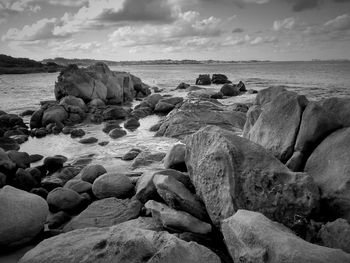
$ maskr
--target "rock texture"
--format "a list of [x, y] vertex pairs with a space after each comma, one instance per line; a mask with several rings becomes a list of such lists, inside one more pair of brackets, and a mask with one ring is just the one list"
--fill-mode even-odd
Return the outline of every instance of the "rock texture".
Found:
[[282, 225], [270, 220], [260, 213], [244, 210], [240, 210], [233, 216], [223, 221], [222, 230], [224, 235], [226, 244], [232, 257], [235, 262], [244, 262], [259, 263], [257, 262], [276, 263], [284, 262], [293, 263], [326, 263], [330, 262], [339, 263], [350, 262], [350, 255], [338, 249], [332, 249], [312, 244], [307, 242], [293, 234], [289, 229]]
[[350, 224], [344, 219], [338, 219], [336, 220], [328, 223], [322, 226], [321, 230], [319, 231], [318, 235], [321, 240], [321, 244], [328, 247], [333, 248], [338, 248], [348, 253], [350, 253]]
[[121, 199], [130, 197], [133, 193], [134, 189], [134, 186], [129, 178], [123, 174], [113, 173], [106, 173], [95, 180], [92, 187], [93, 192], [96, 197], [100, 199], [111, 197], [121, 198]]
[[272, 219], [290, 226], [293, 225], [295, 215], [308, 216], [318, 203], [318, 190], [311, 177], [305, 174], [290, 172], [288, 168], [270, 154], [262, 147], [244, 138], [239, 137], [229, 131], [213, 126], [207, 126], [191, 136], [186, 143], [186, 162], [191, 180], [195, 186], [196, 192], [204, 202], [210, 217], [215, 224], [219, 225], [220, 221], [231, 216], [239, 209], [246, 209], [260, 212]]

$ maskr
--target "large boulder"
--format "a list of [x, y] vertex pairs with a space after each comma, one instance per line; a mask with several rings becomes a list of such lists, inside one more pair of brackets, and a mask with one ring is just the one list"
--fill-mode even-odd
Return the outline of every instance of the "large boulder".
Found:
[[271, 101], [263, 106], [262, 112], [257, 120], [246, 136], [250, 140], [263, 146], [276, 157], [285, 163], [292, 155], [294, 151], [294, 146], [299, 129], [303, 112], [308, 102], [305, 96], [300, 96], [293, 92], [283, 91]]
[[237, 136], [232, 132], [213, 126], [207, 126], [188, 138], [186, 142], [186, 162], [191, 180], [196, 188], [196, 192], [204, 202], [210, 217], [215, 224], [219, 225], [221, 220], [228, 218], [239, 209], [246, 209], [260, 212], [272, 219], [290, 226], [294, 224], [295, 214], [307, 217], [317, 205], [319, 196], [318, 190], [311, 177], [303, 173], [293, 173], [284, 165], [261, 146], [241, 137]]
[[48, 206], [45, 200], [38, 196], [12, 187], [7, 185], [0, 189], [0, 247], [13, 246], [23, 244], [31, 240], [43, 230], [47, 215], [48, 215]]
[[211, 83], [211, 79], [209, 74], [200, 74], [196, 80], [196, 83], [194, 84], [199, 85], [210, 85]]
[[278, 263], [282, 262], [295, 263], [326, 263], [330, 262], [337, 263], [341, 263], [350, 262], [350, 255], [339, 249], [333, 249], [312, 244], [305, 241], [296, 235], [286, 227], [270, 220], [260, 213], [244, 210], [239, 210], [236, 214], [229, 218], [223, 221], [222, 228], [222, 233], [224, 234], [225, 242], [232, 257], [235, 262], [255, 262]]
[[38, 128], [42, 127], [42, 119], [44, 112], [44, 110], [42, 109], [38, 109], [40, 110], [35, 111], [32, 115], [30, 119], [30, 127], [31, 129]]
[[59, 105], [55, 106], [53, 106], [44, 111], [42, 119], [42, 126], [44, 126], [44, 127], [50, 123], [61, 124], [68, 118], [68, 114], [64, 107]]
[[167, 115], [165, 119], [161, 121], [161, 125], [156, 134], [158, 136], [162, 136], [179, 138], [183, 138], [197, 131], [201, 128], [207, 125], [214, 125], [233, 131], [238, 131], [242, 130], [246, 119], [245, 114], [240, 112], [233, 112], [225, 109], [223, 105], [209, 101], [200, 101], [196, 102], [192, 101], [185, 101], [179, 109], [175, 109]]
[[247, 138], [249, 132], [251, 128], [252, 128], [259, 117], [262, 111], [261, 106], [259, 105], [252, 105], [248, 110], [246, 114], [246, 121], [243, 130], [243, 137]]
[[59, 235], [45, 240], [28, 252], [20, 259], [19, 263], [43, 263], [52, 262], [56, 263], [77, 262], [84, 262], [88, 263], [97, 262], [101, 263], [120, 262], [126, 263], [137, 262], [151, 262], [187, 263], [204, 262], [219, 263], [220, 259], [215, 254], [205, 247], [193, 242], [186, 242], [166, 232], [156, 232], [149, 230], [145, 230], [133, 227], [116, 226], [106, 228], [92, 228], [80, 229]]
[[334, 97], [332, 98], [328, 98], [320, 101], [321, 106], [327, 111], [336, 115], [343, 127], [349, 127], [350, 125], [349, 115], [350, 113], [350, 98], [340, 98]]
[[91, 227], [107, 227], [115, 225], [138, 217], [142, 208], [142, 204], [137, 200], [133, 200], [127, 199], [123, 200], [112, 197], [110, 198], [103, 199], [94, 202], [76, 217], [67, 224], [64, 228], [64, 232], [72, 231], [72, 230]]
[[113, 173], [106, 173], [95, 180], [92, 187], [93, 192], [95, 196], [99, 199], [107, 198], [110, 197], [114, 197], [122, 199], [130, 197], [134, 191], [134, 186], [131, 181], [127, 176], [123, 174]]
[[54, 212], [59, 211], [64, 211], [69, 213], [73, 213], [73, 214], [77, 212], [82, 208], [84, 201], [84, 199], [76, 192], [70, 189], [66, 188], [58, 187], [50, 192], [47, 197], [47, 202], [50, 208], [50, 210]]
[[305, 167], [305, 171], [313, 177], [314, 181], [321, 191], [321, 196], [323, 203], [324, 214], [334, 220], [339, 217], [347, 219], [350, 223], [350, 151], [350, 128], [344, 128], [333, 133], [323, 140], [321, 144], [316, 148], [307, 161]]
[[81, 180], [91, 183], [92, 183], [100, 176], [108, 172], [106, 170], [102, 165], [97, 164], [93, 165], [89, 165], [83, 168], [78, 176], [81, 177]]
[[67, 111], [69, 112], [70, 107], [78, 107], [83, 110], [87, 109], [86, 108], [85, 102], [80, 98], [78, 98], [74, 96], [68, 95], [60, 100], [60, 105], [64, 106]]
[[225, 84], [231, 82], [228, 79], [226, 75], [222, 74], [213, 74], [212, 77], [211, 82], [214, 84]]
[[220, 90], [221, 93], [225, 96], [236, 96], [240, 94], [239, 88], [234, 84], [225, 84], [225, 86], [224, 84]]
[[344, 219], [338, 219], [336, 220], [328, 223], [322, 226], [318, 234], [318, 236], [321, 241], [320, 243], [325, 246], [332, 248], [339, 248], [348, 253], [350, 253], [350, 224]]
[[168, 169], [174, 169], [182, 171], [187, 171], [187, 168], [185, 162], [185, 155], [186, 145], [181, 143], [178, 143], [172, 146], [172, 147], [167, 153], [164, 159], [164, 167]]

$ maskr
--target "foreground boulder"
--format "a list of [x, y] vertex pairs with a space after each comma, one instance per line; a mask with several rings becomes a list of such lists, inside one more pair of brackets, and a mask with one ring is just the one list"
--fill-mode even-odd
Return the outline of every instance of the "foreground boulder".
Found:
[[321, 191], [321, 196], [324, 206], [322, 206], [325, 215], [331, 220], [333, 220], [339, 217], [344, 218], [350, 223], [350, 156], [349, 152], [350, 144], [350, 128], [345, 128], [335, 132], [330, 135], [317, 147], [308, 160], [305, 167], [305, 171], [312, 176], [315, 182]]
[[320, 238], [322, 246], [323, 245], [332, 248], [339, 248], [348, 253], [350, 253], [350, 224], [344, 219], [338, 219], [332, 222], [328, 222], [327, 224], [323, 225], [318, 234], [319, 239]]
[[0, 189], [0, 245], [1, 247], [21, 245], [31, 240], [43, 230], [45, 221], [48, 214], [48, 206], [45, 200], [38, 196], [12, 187], [7, 185]]
[[188, 138], [186, 142], [186, 162], [191, 180], [195, 187], [197, 193], [204, 202], [211, 220], [218, 226], [220, 221], [231, 216], [239, 209], [246, 209], [260, 212], [272, 219], [290, 226], [293, 225], [295, 215], [308, 216], [318, 204], [318, 190], [311, 177], [303, 173], [291, 173], [288, 168], [270, 154], [262, 147], [246, 139], [237, 136], [232, 132], [213, 126], [207, 126]]
[[246, 119], [245, 114], [240, 112], [234, 112], [225, 109], [223, 105], [209, 101], [204, 101], [193, 102], [195, 101], [187, 101], [183, 103], [181, 107], [170, 112], [162, 122], [159, 129], [156, 134], [158, 136], [162, 136], [178, 138], [183, 138], [197, 131], [201, 128], [207, 125], [214, 125], [233, 131], [237, 131], [242, 130]]
[[158, 262], [181, 263], [208, 262], [219, 263], [221, 259], [208, 249], [194, 242], [188, 242], [181, 240], [166, 232], [157, 232], [135, 228], [120, 226], [119, 225], [108, 228], [93, 228], [81, 229], [73, 231], [50, 238], [43, 241], [33, 249], [28, 252], [20, 259], [19, 263], [40, 263], [53, 262], [57, 263], [76, 262], [98, 262], [102, 263], [119, 262], [129, 263], [134, 262]]
[[244, 210], [239, 210], [235, 215], [223, 221], [222, 229], [227, 247], [232, 257], [235, 262], [257, 262], [278, 263], [282, 262], [295, 263], [326, 263], [330, 262], [337, 263], [341, 263], [350, 262], [350, 255], [339, 249], [332, 249], [312, 244], [305, 241], [294, 234], [286, 227], [270, 220], [260, 213]]

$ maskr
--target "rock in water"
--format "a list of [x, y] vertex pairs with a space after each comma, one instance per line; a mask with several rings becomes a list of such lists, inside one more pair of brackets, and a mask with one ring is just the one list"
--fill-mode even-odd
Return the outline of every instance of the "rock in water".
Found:
[[285, 163], [292, 155], [294, 151], [294, 145], [296, 140], [300, 125], [302, 114], [308, 102], [305, 96], [300, 96], [293, 92], [285, 91], [278, 94], [272, 101], [264, 105], [262, 112], [257, 120], [246, 136], [250, 140], [263, 146], [276, 157]]
[[239, 210], [235, 215], [223, 221], [222, 229], [227, 247], [232, 257], [235, 262], [254, 262], [279, 263], [283, 262], [294, 263], [341, 263], [350, 262], [350, 255], [339, 249], [332, 249], [312, 244], [305, 241], [297, 236], [284, 226], [270, 220], [260, 213], [244, 210]]
[[208, 74], [200, 74], [198, 78], [196, 79], [196, 83], [194, 84], [199, 85], [210, 85], [211, 83], [210, 75]]
[[93, 262], [105, 263], [116, 262], [130, 263], [135, 262], [158, 262], [181, 263], [189, 263], [202, 262], [219, 263], [220, 259], [215, 254], [205, 247], [193, 242], [188, 242], [181, 240], [166, 232], [157, 232], [135, 228], [131, 228], [117, 225], [109, 228], [93, 228], [81, 229], [73, 231], [50, 238], [43, 241], [33, 249], [28, 252], [21, 258], [20, 263], [44, 263], [51, 262], [55, 263], [78, 262], [92, 263]]
[[226, 75], [222, 74], [213, 74], [212, 77], [211, 82], [214, 84], [223, 84], [228, 83], [230, 82], [227, 77]]
[[7, 185], [0, 189], [0, 245], [1, 247], [21, 245], [31, 240], [43, 230], [45, 221], [48, 214], [48, 206], [45, 200], [39, 196], [23, 191]]
[[64, 122], [68, 117], [68, 114], [64, 107], [59, 105], [55, 105], [57, 106], [53, 106], [44, 111], [42, 119], [42, 126], [44, 127], [49, 124], [52, 123], [60, 124]]
[[207, 126], [188, 138], [186, 142], [186, 162], [191, 180], [195, 187], [197, 193], [203, 200], [210, 217], [215, 224], [219, 225], [220, 221], [231, 216], [239, 209], [246, 209], [260, 212], [272, 219], [290, 226], [293, 225], [295, 215], [308, 216], [318, 203], [318, 190], [311, 177], [303, 173], [293, 173], [284, 165], [270, 154], [262, 147], [246, 139], [237, 136], [232, 132], [213, 126]]
[[333, 220], [339, 217], [347, 219], [350, 223], [350, 154], [350, 128], [344, 128], [333, 133], [326, 138], [315, 150], [308, 159], [305, 167], [305, 171], [312, 176], [316, 184], [321, 189], [321, 199], [323, 199], [323, 207], [325, 216], [329, 217]]

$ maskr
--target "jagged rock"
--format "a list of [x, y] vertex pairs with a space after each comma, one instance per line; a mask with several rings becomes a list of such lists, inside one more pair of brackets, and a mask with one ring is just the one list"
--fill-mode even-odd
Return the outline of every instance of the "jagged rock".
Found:
[[116, 225], [108, 228], [89, 228], [72, 231], [45, 240], [28, 252], [20, 259], [19, 263], [44, 263], [52, 261], [53, 258], [56, 263], [64, 263], [73, 261], [90, 263], [95, 262], [105, 263], [112, 262], [121, 262], [125, 263], [138, 262], [158, 262], [181, 263], [206, 262], [219, 263], [221, 259], [208, 249], [194, 242], [188, 242], [181, 240], [166, 232], [157, 232], [135, 228], [130, 228]]
[[63, 230], [65, 232], [71, 231], [77, 229], [92, 227], [107, 227], [115, 225], [138, 217], [142, 208], [142, 204], [137, 200], [124, 199], [124, 200], [119, 199], [112, 197], [96, 201], [91, 204], [82, 212], [65, 226]]
[[196, 83], [194, 84], [199, 85], [210, 85], [211, 83], [210, 75], [208, 74], [200, 74], [198, 78], [196, 79]]
[[161, 124], [159, 129], [156, 134], [156, 136], [162, 136], [179, 138], [183, 138], [197, 131], [201, 128], [207, 125], [216, 125], [232, 131], [238, 131], [243, 128], [246, 118], [244, 113], [238, 112], [233, 112], [225, 109], [222, 105], [209, 101], [200, 101], [196, 102], [192, 101], [185, 101], [179, 109], [174, 110], [165, 117]]
[[162, 113], [167, 113], [174, 109], [175, 106], [174, 105], [163, 101], [159, 101], [156, 106], [154, 110], [155, 112]]
[[162, 99], [157, 103], [162, 102], [163, 102], [174, 105], [175, 107], [178, 104], [183, 102], [183, 98], [181, 97], [172, 97], [168, 98], [164, 98]]
[[157, 193], [156, 188], [153, 182], [154, 172], [155, 171], [147, 171], [141, 176], [137, 182], [136, 186], [136, 190], [135, 197], [143, 203], [145, 203], [149, 200], [154, 199], [152, 198], [156, 199]]
[[129, 178], [123, 174], [113, 173], [106, 173], [95, 180], [92, 187], [93, 192], [95, 196], [99, 199], [107, 198], [110, 197], [114, 197], [122, 199], [130, 197], [134, 191], [134, 186]]
[[194, 188], [188, 175], [176, 170], [172, 169], [163, 169], [155, 172], [155, 174], [160, 174], [172, 177], [183, 184], [188, 189], [192, 192], [196, 192], [194, 190]]
[[348, 198], [350, 193], [350, 156], [349, 152], [350, 142], [350, 128], [345, 128], [334, 132], [321, 142], [321, 143], [313, 152], [307, 161], [304, 170], [313, 177], [315, 184], [320, 188], [324, 214], [326, 216], [331, 220], [341, 217], [347, 219], [350, 223], [350, 199]]
[[0, 247], [9, 247], [23, 244], [31, 240], [43, 230], [45, 221], [48, 214], [48, 206], [45, 200], [38, 196], [15, 188], [7, 185], [0, 189]]
[[108, 108], [104, 111], [103, 112], [103, 119], [106, 120], [113, 120], [124, 119], [128, 114], [128, 112], [122, 107], [116, 106], [112, 106], [114, 107]]
[[350, 253], [350, 224], [344, 219], [338, 219], [336, 220], [328, 223], [322, 226], [318, 234], [319, 237], [321, 241], [321, 244], [327, 247], [334, 248], [338, 248], [348, 253]]
[[148, 166], [152, 164], [152, 163], [159, 162], [163, 160], [166, 154], [167, 153], [162, 152], [158, 152], [142, 151], [137, 156], [133, 161], [131, 168], [134, 169], [144, 166]]
[[185, 162], [185, 157], [186, 145], [181, 143], [180, 143], [173, 145], [171, 149], [169, 150], [164, 159], [164, 167], [168, 169], [173, 169], [181, 171], [187, 171], [187, 168]]
[[159, 232], [160, 231], [164, 231], [163, 225], [152, 217], [138, 217], [138, 218], [130, 220], [124, 222], [119, 224], [120, 227], [134, 228], [138, 228], [142, 229], [155, 231]]
[[243, 130], [243, 137], [247, 138], [248, 136], [248, 134], [251, 129], [252, 128], [259, 117], [262, 111], [261, 106], [259, 105], [252, 105], [248, 110], [246, 114], [246, 121]]
[[232, 257], [235, 262], [259, 262], [278, 263], [282, 262], [299, 263], [326, 263], [330, 262], [339, 263], [350, 262], [350, 255], [338, 249], [332, 249], [312, 244], [305, 241], [297, 236], [284, 226], [270, 220], [260, 213], [244, 210], [238, 210], [236, 214], [229, 218], [223, 221], [222, 228], [222, 232], [224, 235], [226, 244]]
[[145, 204], [145, 208], [151, 211], [153, 219], [154, 218], [163, 225], [163, 227], [172, 231], [181, 232], [186, 231], [201, 234], [206, 234], [211, 233], [212, 229], [211, 225], [198, 219], [186, 212], [182, 211], [178, 211], [167, 206], [167, 205], [151, 200]]
[[293, 173], [284, 165], [270, 154], [262, 147], [244, 138], [237, 136], [232, 132], [213, 126], [208, 126], [189, 137], [186, 143], [186, 163], [191, 180], [195, 187], [197, 193], [203, 200], [210, 217], [215, 224], [219, 225], [220, 221], [231, 216], [239, 209], [246, 209], [261, 212], [270, 218], [290, 226], [294, 224], [294, 215], [307, 216], [317, 207], [319, 195], [318, 190], [311, 177], [303, 173]]
[[238, 87], [239, 91], [244, 92], [248, 91], [247, 90], [244, 83], [241, 81], [240, 80], [238, 84], [237, 85], [237, 89]]
[[143, 100], [143, 102], [147, 105], [153, 110], [154, 110], [158, 102], [164, 98], [159, 94], [153, 94]]

